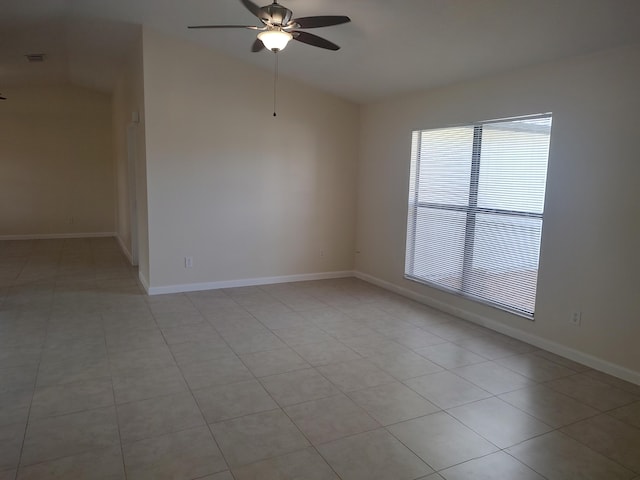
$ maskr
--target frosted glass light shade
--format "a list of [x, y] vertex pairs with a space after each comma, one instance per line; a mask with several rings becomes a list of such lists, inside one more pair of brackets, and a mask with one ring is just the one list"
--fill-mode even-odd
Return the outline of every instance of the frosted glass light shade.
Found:
[[258, 38], [262, 41], [266, 48], [273, 51], [280, 51], [284, 49], [288, 43], [293, 37], [290, 33], [280, 30], [267, 30], [258, 34]]

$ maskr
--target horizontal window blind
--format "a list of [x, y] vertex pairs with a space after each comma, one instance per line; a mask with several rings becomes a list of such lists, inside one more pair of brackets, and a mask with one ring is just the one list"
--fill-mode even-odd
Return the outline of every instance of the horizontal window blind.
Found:
[[405, 275], [409, 278], [459, 293], [532, 318], [534, 313], [552, 116], [546, 114], [449, 128], [413, 131]]

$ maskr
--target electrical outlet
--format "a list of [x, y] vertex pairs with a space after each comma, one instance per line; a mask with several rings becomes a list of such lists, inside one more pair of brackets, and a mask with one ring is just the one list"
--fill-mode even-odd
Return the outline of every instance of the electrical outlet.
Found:
[[193, 257], [189, 256], [185, 257], [184, 256], [184, 260], [185, 268], [192, 268], [193, 266]]
[[570, 316], [569, 323], [575, 326], [580, 326], [581, 324], [581, 311], [573, 311]]

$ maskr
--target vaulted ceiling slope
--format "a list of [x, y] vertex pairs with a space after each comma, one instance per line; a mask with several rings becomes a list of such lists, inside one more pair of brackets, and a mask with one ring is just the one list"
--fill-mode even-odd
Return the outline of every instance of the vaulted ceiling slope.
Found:
[[[293, 42], [280, 57], [280, 70], [284, 74], [356, 102], [369, 102], [399, 93], [444, 85], [539, 63], [640, 42], [640, 0], [280, 0], [298, 16], [325, 15], [349, 15], [353, 23], [313, 31], [342, 46], [340, 51], [332, 52]], [[211, 23], [256, 24], [256, 19], [236, 0], [190, 0], [170, 1], [148, 0], [4, 0], [0, 17], [0, 90], [6, 86], [63, 82], [71, 82], [97, 89], [109, 90], [122, 57], [135, 37], [136, 25], [144, 25], [207, 45], [225, 54], [269, 69], [274, 61], [270, 52], [250, 53], [255, 33], [249, 30], [186, 30], [188, 24]], [[22, 55], [36, 52], [48, 53], [48, 62], [39, 65], [27, 64]]]

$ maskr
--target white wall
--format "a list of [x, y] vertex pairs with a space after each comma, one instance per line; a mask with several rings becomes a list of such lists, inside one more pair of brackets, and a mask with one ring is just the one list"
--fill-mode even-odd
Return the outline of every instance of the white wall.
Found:
[[72, 86], [6, 88], [3, 92], [10, 99], [0, 104], [0, 235], [50, 235], [114, 232], [114, 172], [112, 158], [110, 95]]
[[[471, 317], [490, 319], [529, 335], [582, 352], [626, 370], [627, 377], [640, 381], [640, 254], [640, 200], [638, 194], [640, 175], [640, 147], [637, 118], [640, 111], [640, 47], [629, 47], [434, 90], [397, 97], [363, 108], [360, 140], [359, 183], [356, 269], [390, 284], [464, 311]], [[431, 128], [541, 112], [554, 112], [536, 311], [534, 322], [430, 288], [403, 279], [411, 137], [412, 129]], [[573, 309], [583, 311], [581, 327], [569, 325], [569, 315]]]
[[[355, 195], [358, 136], [358, 106], [298, 83], [281, 78], [278, 117], [272, 118], [272, 73], [225, 57], [195, 44], [169, 37], [145, 28], [143, 34], [150, 257], [149, 281], [152, 288], [313, 273], [352, 270], [355, 232]], [[184, 256], [193, 256], [194, 266], [190, 270], [184, 267]]]
[[[124, 64], [114, 87], [112, 115], [113, 119], [117, 209], [116, 217], [116, 234], [126, 254], [131, 258], [135, 240], [132, 235], [130, 209], [131, 203], [129, 182], [131, 178], [128, 162], [127, 130], [132, 128], [135, 146], [135, 169], [134, 176], [136, 201], [134, 202], [137, 216], [138, 235], [137, 242], [139, 271], [143, 281], [147, 282], [149, 266], [148, 253], [146, 167], [144, 86], [142, 56], [142, 30], [140, 30], [138, 39], [131, 47], [130, 53]], [[133, 121], [134, 111], [138, 116], [138, 124]]]

